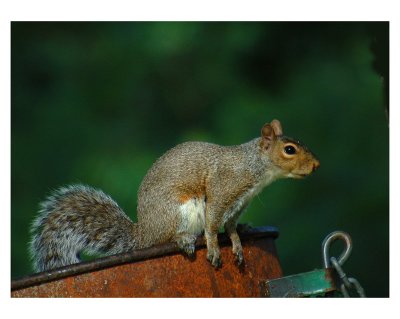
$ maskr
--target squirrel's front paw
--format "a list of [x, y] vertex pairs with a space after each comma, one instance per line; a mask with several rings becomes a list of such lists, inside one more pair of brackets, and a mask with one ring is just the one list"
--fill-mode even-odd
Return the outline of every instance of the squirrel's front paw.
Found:
[[220, 256], [220, 252], [216, 250], [208, 250], [207, 254], [207, 258], [210, 263], [216, 268], [220, 268], [222, 265], [222, 261]]
[[243, 255], [243, 251], [241, 250], [239, 251], [238, 251], [234, 253], [236, 262], [238, 266], [241, 266], [244, 260]]
[[243, 254], [243, 249], [240, 240], [240, 239], [236, 232], [236, 235], [234, 234], [231, 235], [232, 242], [233, 248], [232, 246], [232, 251], [235, 257], [236, 262], [238, 266], [241, 266], [243, 263], [244, 259]]

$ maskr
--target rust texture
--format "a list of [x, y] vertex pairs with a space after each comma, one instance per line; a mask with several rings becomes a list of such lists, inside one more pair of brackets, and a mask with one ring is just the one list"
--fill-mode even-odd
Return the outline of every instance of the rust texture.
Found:
[[103, 258], [98, 261], [90, 262], [64, 267], [52, 272], [38, 274], [12, 283], [11, 297], [256, 297], [260, 296], [260, 288], [259, 284], [262, 280], [273, 279], [281, 277], [282, 273], [274, 243], [277, 233], [276, 229], [269, 228], [253, 229], [241, 235], [245, 261], [244, 267], [238, 267], [235, 262], [229, 242], [222, 234], [220, 239], [223, 264], [221, 269], [214, 269], [206, 259], [207, 251], [202, 240], [197, 244], [198, 248], [193, 261], [176, 251], [176, 247], [170, 244], [136, 252]]

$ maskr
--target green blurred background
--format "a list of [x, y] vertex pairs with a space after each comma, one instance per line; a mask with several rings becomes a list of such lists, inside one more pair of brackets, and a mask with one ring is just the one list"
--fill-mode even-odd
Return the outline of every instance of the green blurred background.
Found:
[[[189, 140], [201, 140], [227, 145], [243, 143], [259, 135], [262, 124], [276, 118], [281, 121], [286, 135], [295, 137], [306, 143], [321, 160], [321, 168], [312, 176], [304, 180], [280, 180], [271, 185], [254, 200], [240, 221], [254, 226], [271, 225], [279, 227], [280, 235], [276, 242], [284, 273], [288, 275], [322, 267], [320, 249], [321, 241], [329, 232], [340, 229], [350, 233], [354, 243], [353, 254], [344, 266], [346, 272], [360, 281], [368, 296], [387, 297], [389, 293], [389, 141], [387, 94], [381, 81], [388, 77], [388, 23], [255, 23], [148, 22], [138, 23], [34, 23], [13, 22], [11, 26], [12, 46], [12, 116], [11, 121], [12, 145], [11, 278], [17, 278], [32, 273], [27, 249], [29, 226], [37, 211], [38, 203], [51, 189], [71, 183], [86, 183], [102, 189], [113, 197], [132, 219], [136, 218], [136, 198], [139, 184], [152, 163], [164, 152], [178, 143]], [[332, 253], [339, 254], [343, 246], [336, 244]]]

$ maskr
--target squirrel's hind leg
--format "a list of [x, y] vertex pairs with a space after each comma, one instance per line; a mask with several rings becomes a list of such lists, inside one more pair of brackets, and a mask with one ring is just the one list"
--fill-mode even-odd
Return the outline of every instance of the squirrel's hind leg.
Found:
[[193, 197], [180, 204], [179, 208], [180, 216], [180, 220], [176, 234], [174, 239], [179, 247], [190, 257], [193, 257], [195, 250], [195, 243], [198, 236], [204, 231], [205, 223], [205, 200], [204, 196], [200, 196], [196, 197]]

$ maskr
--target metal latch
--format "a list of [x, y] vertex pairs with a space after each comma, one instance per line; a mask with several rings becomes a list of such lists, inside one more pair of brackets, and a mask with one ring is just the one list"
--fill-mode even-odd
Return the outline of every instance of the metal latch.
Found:
[[[261, 296], [268, 297], [305, 297], [328, 296], [332, 295], [335, 291], [339, 291], [344, 297], [350, 297], [349, 290], [354, 289], [360, 297], [365, 297], [364, 290], [355, 278], [348, 278], [341, 267], [351, 254], [352, 246], [351, 236], [343, 231], [335, 231], [327, 236], [322, 243], [322, 256], [324, 268], [271, 280], [261, 281]], [[340, 239], [345, 242], [345, 249], [338, 259], [329, 256], [330, 247], [333, 242]]]

